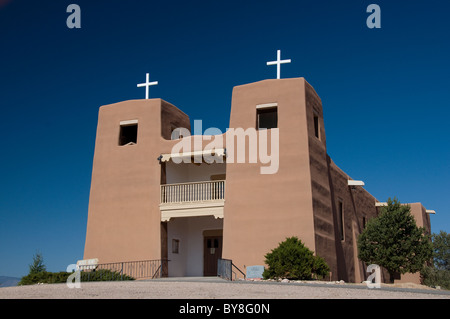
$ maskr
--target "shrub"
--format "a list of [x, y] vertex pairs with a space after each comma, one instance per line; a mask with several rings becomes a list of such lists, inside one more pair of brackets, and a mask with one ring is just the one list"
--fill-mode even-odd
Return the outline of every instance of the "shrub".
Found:
[[[52, 284], [55, 283], [66, 283], [68, 278], [72, 273], [66, 272], [58, 272], [56, 273], [43, 271], [36, 273], [30, 273], [29, 275], [22, 277], [18, 285], [30, 285], [40, 283]], [[93, 281], [111, 281], [130, 280], [134, 280], [134, 278], [127, 275], [123, 275], [118, 272], [113, 271], [105, 269], [91, 272], [81, 272], [80, 278], [82, 282]]]
[[102, 269], [100, 270], [85, 272], [81, 272], [81, 281], [111, 281], [130, 280], [134, 280], [134, 278], [125, 274], [122, 275], [121, 273], [113, 271], [106, 269]]
[[42, 271], [35, 273], [31, 273], [26, 276], [22, 277], [18, 285], [30, 285], [40, 283], [45, 283], [49, 284], [54, 283], [62, 283], [66, 282], [68, 277], [71, 273], [63, 272], [54, 273], [50, 272]]
[[322, 279], [328, 276], [330, 271], [330, 269], [329, 267], [323, 258], [319, 256], [315, 256], [313, 267], [313, 274], [316, 275], [316, 279]]
[[329, 268], [324, 259], [320, 257], [314, 256], [313, 252], [306, 247], [297, 237], [289, 237], [269, 253], [265, 255], [266, 260], [265, 261], [268, 266], [263, 273], [263, 279], [278, 278], [284, 278], [296, 280], [305, 280], [312, 279], [312, 275], [314, 274], [316, 278], [322, 278], [328, 274]]

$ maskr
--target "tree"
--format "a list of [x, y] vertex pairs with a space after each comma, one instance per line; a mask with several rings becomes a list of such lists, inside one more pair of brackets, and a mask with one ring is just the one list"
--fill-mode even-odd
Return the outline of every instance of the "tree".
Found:
[[414, 273], [422, 270], [426, 262], [430, 262], [432, 255], [432, 245], [430, 236], [426, 234], [425, 229], [421, 227], [417, 227], [415, 220], [411, 213], [409, 205], [402, 205], [395, 197], [392, 201], [390, 197], [387, 202], [387, 206], [383, 207], [379, 216], [370, 220], [363, 231], [358, 238], [358, 243], [359, 259], [367, 263], [380, 265], [388, 270], [391, 282], [395, 273], [399, 273], [403, 274], [409, 272]]
[[307, 248], [297, 237], [289, 237], [269, 253], [265, 255], [266, 260], [265, 261], [268, 266], [263, 273], [264, 279], [275, 278], [300, 279], [311, 279], [313, 273], [319, 277], [323, 277], [329, 274], [329, 268], [323, 258], [314, 255], [312, 251]]
[[41, 253], [37, 252], [33, 257], [33, 263], [29, 265], [29, 274], [35, 274], [41, 272], [45, 272], [46, 270], [46, 266], [44, 265], [44, 261]]
[[439, 234], [432, 234], [433, 248], [433, 253], [434, 263], [436, 268], [441, 270], [445, 270], [450, 271], [450, 234], [447, 234], [445, 231], [441, 230]]
[[444, 231], [441, 230], [439, 234], [432, 234], [433, 248], [433, 263], [425, 268], [421, 273], [423, 280], [423, 284], [430, 286], [438, 286], [442, 287], [446, 289], [450, 289], [450, 234], [448, 234]]

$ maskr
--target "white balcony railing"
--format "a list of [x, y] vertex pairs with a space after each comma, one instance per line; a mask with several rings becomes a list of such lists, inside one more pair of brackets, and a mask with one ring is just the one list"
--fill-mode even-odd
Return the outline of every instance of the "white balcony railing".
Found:
[[185, 183], [169, 184], [161, 185], [161, 193], [160, 204], [171, 204], [194, 203], [216, 201], [223, 201], [225, 197], [225, 180], [220, 180], [218, 181], [209, 181]]

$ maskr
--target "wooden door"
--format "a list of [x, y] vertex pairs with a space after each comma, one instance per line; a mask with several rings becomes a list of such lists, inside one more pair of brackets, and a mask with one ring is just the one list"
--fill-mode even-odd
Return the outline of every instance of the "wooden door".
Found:
[[205, 236], [204, 239], [204, 276], [217, 276], [217, 267], [218, 259], [222, 257], [222, 246], [223, 236]]

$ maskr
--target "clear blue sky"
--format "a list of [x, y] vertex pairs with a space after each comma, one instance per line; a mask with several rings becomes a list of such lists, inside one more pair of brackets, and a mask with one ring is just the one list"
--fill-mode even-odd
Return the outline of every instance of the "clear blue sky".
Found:
[[[193, 119], [203, 119], [203, 128], [217, 127], [223, 131], [228, 127], [232, 88], [238, 85], [276, 77], [276, 68], [265, 63], [276, 59], [276, 49], [282, 50], [282, 58], [292, 58], [292, 64], [282, 66], [281, 77], [304, 77], [317, 91], [323, 102], [328, 152], [337, 165], [355, 179], [364, 180], [368, 191], [381, 201], [396, 196], [402, 202], [422, 202], [426, 208], [437, 210], [437, 215], [431, 217], [433, 232], [450, 231], [450, 101], [450, 28], [448, 20], [450, 2], [446, 0], [383, 1], [379, 0], [327, 1], [263, 1], [137, 1], [48, 0], [40, 1], [0, 0], [0, 108], [1, 112], [0, 203], [0, 275], [21, 276], [26, 275], [34, 253], [41, 251], [49, 271], [60, 271], [83, 257], [91, 174], [98, 110], [101, 105], [132, 99], [144, 99], [145, 90], [135, 85], [145, 81], [145, 73], [150, 73], [150, 81], [158, 80], [160, 85], [150, 88], [150, 98], [161, 98], [178, 106]], [[81, 6], [81, 29], [68, 29], [66, 8], [71, 2]], [[381, 6], [381, 29], [368, 29], [366, 8], [371, 2]]]

